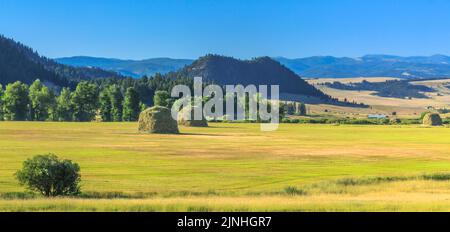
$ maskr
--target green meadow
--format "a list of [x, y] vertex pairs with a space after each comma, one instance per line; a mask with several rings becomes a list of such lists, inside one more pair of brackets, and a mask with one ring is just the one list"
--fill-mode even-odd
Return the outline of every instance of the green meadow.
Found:
[[[347, 125], [281, 124], [279, 130], [274, 132], [261, 132], [258, 124], [234, 123], [211, 123], [209, 128], [180, 127], [181, 135], [141, 134], [137, 132], [137, 123], [70, 123], [48, 122], [0, 122], [0, 211], [450, 211], [450, 128], [446, 127]], [[14, 173], [20, 169], [23, 161], [35, 155], [53, 153], [62, 158], [69, 159], [80, 164], [82, 195], [76, 198], [44, 198], [30, 193], [14, 178]]]

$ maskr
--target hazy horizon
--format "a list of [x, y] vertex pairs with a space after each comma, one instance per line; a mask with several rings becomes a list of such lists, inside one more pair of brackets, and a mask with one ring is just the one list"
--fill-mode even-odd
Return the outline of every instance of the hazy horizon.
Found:
[[[450, 57], [450, 55], [444, 54], [421, 55], [401, 56], [402, 55], [390, 54], [366, 54], [361, 56], [355, 57], [344, 56], [324, 55], [316, 55], [301, 57], [297, 57], [275, 56], [270, 56], [268, 57], [275, 58], [298, 59], [316, 57], [325, 57], [346, 58], [357, 59], [366, 56], [385, 56], [408, 57], [422, 57], [441, 56], [445, 56]], [[83, 57], [103, 59], [114, 59], [121, 60], [140, 61], [152, 59], [166, 59], [187, 60], [195, 60], [199, 58], [200, 57], [186, 58], [180, 57], [182, 58], [176, 57], [149, 57], [141, 59], [129, 59], [118, 57], [104, 57], [100, 56], [78, 55], [74, 55], [72, 56], [54, 57], [50, 57], [48, 58], [55, 59], [74, 58], [79, 57]], [[256, 57], [244, 58], [235, 57], [231, 55], [226, 55], [224, 56], [232, 57], [237, 59], [246, 60], [254, 58], [258, 58]], [[224, 55], [222, 54], [215, 54], [218, 55]], [[206, 54], [205, 54], [201, 56], [208, 55]], [[259, 56], [259, 57], [263, 57], [264, 55], [263, 56]]]

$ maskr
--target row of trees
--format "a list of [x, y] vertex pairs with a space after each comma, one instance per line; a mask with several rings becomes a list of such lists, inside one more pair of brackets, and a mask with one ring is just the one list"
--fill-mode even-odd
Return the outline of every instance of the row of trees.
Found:
[[[122, 80], [86, 81], [79, 82], [74, 90], [67, 88], [62, 88], [58, 95], [54, 91], [43, 84], [39, 79], [34, 81], [30, 86], [20, 82], [11, 83], [7, 85], [5, 91], [0, 84], [0, 120], [19, 121], [78, 121], [83, 122], [96, 120], [109, 122], [112, 121], [135, 121], [139, 118], [139, 113], [146, 108], [146, 104], [142, 102], [151, 98], [150, 104], [171, 108], [175, 102], [176, 98], [171, 98], [169, 92], [165, 90], [159, 90], [155, 91], [154, 89], [167, 89], [174, 85], [182, 83], [187, 84], [192, 84], [185, 80], [175, 79], [167, 86], [155, 85], [163, 82], [157, 78], [129, 81], [126, 79]], [[305, 104], [297, 103], [284, 103], [280, 105], [280, 116], [289, 115], [306, 115], [306, 108]], [[245, 106], [246, 112], [246, 118], [248, 117], [249, 101], [249, 97], [247, 94], [244, 99], [239, 99], [235, 95], [234, 100], [235, 104], [240, 101]], [[142, 93], [151, 92], [150, 96], [142, 97]], [[225, 115], [226, 103], [224, 99], [223, 108]], [[208, 98], [202, 99], [204, 103], [210, 99]], [[235, 105], [235, 112], [237, 112], [237, 105]]]
[[146, 106], [140, 100], [139, 94], [133, 87], [129, 87], [124, 90], [115, 84], [104, 86], [101, 89], [97, 84], [88, 82], [80, 82], [72, 92], [69, 88], [63, 88], [58, 96], [54, 91], [42, 84], [40, 80], [36, 80], [29, 86], [18, 81], [7, 85], [5, 90], [0, 84], [0, 120], [21, 121], [29, 120], [32, 121], [78, 121], [82, 122], [96, 120], [98, 115], [102, 121], [136, 121], [140, 112]]
[[307, 109], [305, 104], [304, 103], [292, 102], [285, 102], [287, 103], [282, 103], [280, 106], [280, 108], [282, 108], [285, 114], [290, 115], [294, 115], [303, 116], [307, 115]]

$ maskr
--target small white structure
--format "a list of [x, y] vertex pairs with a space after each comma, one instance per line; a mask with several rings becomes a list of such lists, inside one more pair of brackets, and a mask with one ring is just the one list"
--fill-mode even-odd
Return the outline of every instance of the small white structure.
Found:
[[384, 119], [388, 118], [388, 116], [383, 114], [369, 114], [368, 117], [370, 119]]

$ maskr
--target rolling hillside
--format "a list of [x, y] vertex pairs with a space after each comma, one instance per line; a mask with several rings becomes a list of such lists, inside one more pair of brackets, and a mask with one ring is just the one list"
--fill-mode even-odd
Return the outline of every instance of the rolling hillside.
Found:
[[240, 60], [230, 57], [215, 55], [206, 55], [193, 62], [192, 64], [176, 72], [170, 73], [167, 76], [180, 76], [195, 77], [200, 76], [209, 81], [222, 85], [232, 85], [241, 84], [245, 86], [250, 84], [257, 85], [280, 85], [280, 93], [286, 93], [310, 96], [321, 98], [329, 98], [327, 96], [305, 81], [299, 76], [276, 61], [268, 57], [262, 57], [250, 60]]
[[5, 84], [17, 81], [21, 81], [28, 84], [39, 78], [43, 81], [51, 83], [60, 86], [68, 86], [72, 82], [82, 80], [87, 80], [99, 78], [115, 77], [119, 78], [122, 76], [114, 72], [107, 71], [97, 68], [77, 68], [60, 64], [39, 54], [31, 48], [13, 40], [0, 35], [0, 83]]

